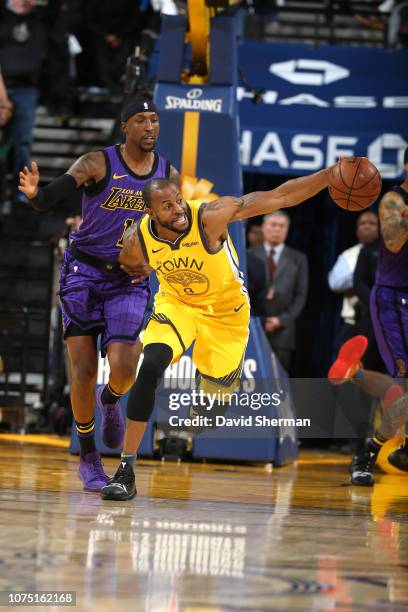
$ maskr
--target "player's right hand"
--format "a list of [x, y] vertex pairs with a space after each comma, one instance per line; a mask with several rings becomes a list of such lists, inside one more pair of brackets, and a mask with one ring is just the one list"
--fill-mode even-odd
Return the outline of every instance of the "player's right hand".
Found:
[[121, 264], [120, 268], [129, 275], [133, 277], [131, 281], [132, 284], [137, 283], [143, 280], [150, 275], [153, 270], [148, 264], [129, 265]]
[[31, 164], [31, 170], [26, 165], [24, 168], [19, 174], [20, 181], [18, 187], [19, 191], [25, 194], [27, 198], [31, 199], [36, 197], [38, 192], [38, 186], [40, 177], [38, 167], [34, 160]]

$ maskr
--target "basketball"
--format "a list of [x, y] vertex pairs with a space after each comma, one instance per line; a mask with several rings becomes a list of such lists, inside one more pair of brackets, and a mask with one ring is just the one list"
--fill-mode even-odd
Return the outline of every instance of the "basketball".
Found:
[[380, 194], [381, 188], [381, 178], [376, 166], [364, 157], [354, 157], [341, 160], [330, 171], [330, 177], [329, 192], [331, 197], [335, 204], [344, 209], [350, 211], [361, 211], [370, 206], [375, 202]]

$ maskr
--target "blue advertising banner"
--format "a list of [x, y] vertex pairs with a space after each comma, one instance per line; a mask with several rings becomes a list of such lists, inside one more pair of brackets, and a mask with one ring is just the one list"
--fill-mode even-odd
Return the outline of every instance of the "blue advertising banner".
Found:
[[[378, 166], [383, 178], [396, 178], [403, 175], [403, 151], [408, 145], [408, 50], [389, 51], [375, 48], [323, 46], [314, 48], [303, 44], [279, 44], [245, 41], [239, 47], [239, 63], [243, 79], [237, 91], [241, 129], [241, 159], [244, 171], [283, 174], [303, 174], [316, 171], [333, 163], [341, 155], [365, 155]], [[254, 90], [258, 95], [254, 104]]]

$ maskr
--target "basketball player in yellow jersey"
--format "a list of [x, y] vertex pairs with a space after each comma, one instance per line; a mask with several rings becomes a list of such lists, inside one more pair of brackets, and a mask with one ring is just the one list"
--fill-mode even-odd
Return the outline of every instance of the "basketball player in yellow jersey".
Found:
[[160, 285], [155, 300], [154, 309], [143, 338], [144, 359], [136, 381], [131, 390], [127, 406], [127, 425], [121, 462], [115, 476], [101, 490], [102, 499], [126, 500], [136, 496], [135, 479], [133, 468], [137, 450], [154, 406], [155, 392], [159, 381], [169, 364], [178, 360], [194, 341], [193, 360], [199, 373], [199, 386], [205, 393], [232, 392], [238, 385], [248, 337], [249, 303], [235, 250], [228, 235], [228, 224], [296, 205], [313, 196], [329, 184], [329, 168], [308, 176], [288, 181], [272, 191], [251, 193], [242, 197], [224, 197], [211, 203], [185, 202], [178, 188], [167, 179], [154, 179], [145, 186], [143, 193], [147, 215], [127, 232], [119, 259], [123, 269], [132, 274], [145, 275], [155, 269]]

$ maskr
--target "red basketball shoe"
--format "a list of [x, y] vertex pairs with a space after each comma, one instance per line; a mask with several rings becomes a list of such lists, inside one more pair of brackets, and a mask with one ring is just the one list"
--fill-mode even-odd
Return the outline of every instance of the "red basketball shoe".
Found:
[[362, 335], [357, 335], [344, 343], [340, 349], [337, 358], [331, 367], [328, 374], [328, 378], [331, 383], [335, 385], [339, 385], [353, 378], [359, 368], [361, 368], [361, 360], [368, 346], [368, 341], [366, 337]]

